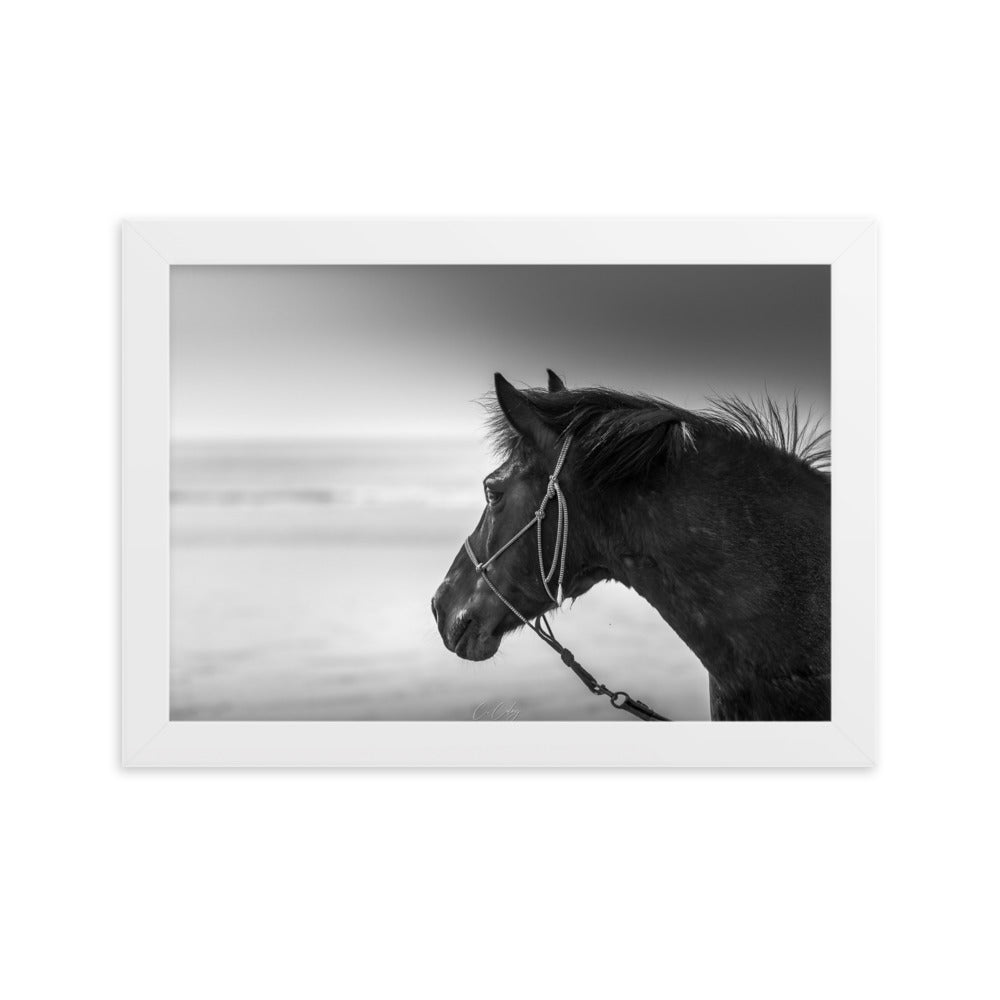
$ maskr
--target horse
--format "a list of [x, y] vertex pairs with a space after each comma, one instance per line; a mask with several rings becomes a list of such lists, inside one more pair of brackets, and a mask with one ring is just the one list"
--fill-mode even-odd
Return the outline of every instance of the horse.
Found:
[[661, 399], [602, 388], [569, 388], [549, 369], [547, 389], [518, 389], [497, 372], [494, 397], [487, 402], [489, 434], [503, 461], [483, 482], [485, 506], [479, 522], [463, 544], [430, 604], [444, 646], [465, 660], [480, 661], [494, 656], [504, 635], [527, 624], [545, 638], [537, 623], [564, 600], [579, 598], [598, 582], [612, 580], [632, 589], [654, 607], [708, 671], [712, 721], [817, 721], [830, 719], [830, 485], [828, 435], [810, 415], [800, 417], [797, 400], [781, 405], [766, 395], [757, 401], [731, 397], [712, 400], [706, 410], [688, 411]]

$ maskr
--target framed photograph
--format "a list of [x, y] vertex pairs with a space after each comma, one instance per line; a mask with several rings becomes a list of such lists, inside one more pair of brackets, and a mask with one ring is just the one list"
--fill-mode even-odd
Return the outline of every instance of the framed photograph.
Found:
[[871, 766], [876, 758], [876, 228], [872, 220], [470, 219], [363, 220], [131, 220], [123, 225], [123, 753], [126, 766]]

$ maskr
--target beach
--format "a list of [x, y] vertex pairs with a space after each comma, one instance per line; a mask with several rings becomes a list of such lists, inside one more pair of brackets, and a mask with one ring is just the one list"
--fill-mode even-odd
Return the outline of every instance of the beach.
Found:
[[[481, 479], [494, 465], [486, 447], [476, 440], [361, 440], [240, 442], [174, 442], [171, 466], [171, 718], [178, 720], [633, 720], [588, 692], [552, 651], [526, 630], [506, 637], [497, 656], [480, 664], [462, 660], [444, 648], [429, 609], [429, 600], [482, 511]], [[600, 584], [552, 619], [558, 635], [590, 671], [611, 688], [622, 688], [675, 720], [708, 719], [707, 676], [698, 662], [652, 608], [622, 585]]]

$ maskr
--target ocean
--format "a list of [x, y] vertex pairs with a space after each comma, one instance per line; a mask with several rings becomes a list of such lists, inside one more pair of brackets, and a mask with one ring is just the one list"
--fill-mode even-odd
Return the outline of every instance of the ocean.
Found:
[[[481, 480], [495, 464], [481, 441], [401, 440], [174, 442], [171, 463], [171, 718], [178, 720], [632, 720], [586, 690], [551, 650], [526, 630], [505, 638], [497, 656], [481, 664], [464, 661], [444, 649], [430, 611], [430, 599], [483, 508]], [[623, 688], [675, 720], [708, 719], [708, 678], [700, 664], [650, 606], [622, 585], [601, 584], [553, 618], [557, 634], [589, 670], [610, 687]]]

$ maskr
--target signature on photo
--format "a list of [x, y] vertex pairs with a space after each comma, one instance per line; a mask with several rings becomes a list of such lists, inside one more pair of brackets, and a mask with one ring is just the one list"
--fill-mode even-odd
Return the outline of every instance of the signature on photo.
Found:
[[488, 702], [484, 701], [479, 703], [473, 711], [472, 717], [474, 721], [516, 721], [520, 714], [516, 701], [504, 702], [505, 701]]

